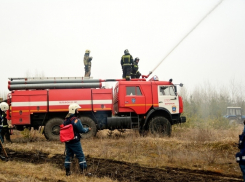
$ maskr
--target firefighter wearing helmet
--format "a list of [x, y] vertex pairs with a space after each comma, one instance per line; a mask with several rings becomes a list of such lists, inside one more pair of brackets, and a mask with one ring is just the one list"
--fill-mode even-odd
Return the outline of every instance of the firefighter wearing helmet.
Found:
[[81, 144], [80, 139], [81, 138], [80, 133], [86, 133], [90, 131], [92, 129], [90, 128], [84, 128], [82, 124], [80, 119], [77, 118], [79, 112], [78, 111], [79, 108], [82, 108], [76, 103], [74, 103], [69, 105], [69, 112], [65, 118], [64, 125], [72, 124], [74, 133], [74, 139], [69, 141], [70, 142], [65, 142], [65, 149], [66, 153], [65, 162], [66, 175], [68, 176], [71, 174], [70, 169], [71, 160], [74, 156], [74, 154], [75, 154], [79, 162], [79, 165], [82, 173], [86, 168], [87, 170], [87, 165], [84, 154], [82, 148]]
[[122, 77], [127, 80], [130, 80], [131, 70], [133, 63], [133, 58], [130, 54], [127, 48], [124, 52], [124, 54], [121, 58], [121, 63], [123, 74], [123, 76]]
[[84, 59], [84, 63], [85, 73], [84, 77], [90, 77], [91, 71], [91, 62], [93, 58], [91, 57], [89, 57], [90, 51], [91, 50], [86, 50], [85, 52]]
[[[4, 142], [4, 135], [8, 141], [11, 142], [10, 138], [9, 127], [8, 129], [8, 124], [6, 116], [6, 112], [9, 108], [9, 106], [6, 102], [2, 102], [0, 105], [1, 112], [0, 129], [0, 134], [1, 132], [0, 139], [3, 144]], [[0, 144], [0, 158], [3, 160], [5, 160], [5, 157], [1, 155], [2, 151], [2, 148]]]
[[137, 57], [136, 57], [132, 66], [131, 78], [140, 78], [141, 74], [138, 70], [139, 69], [138, 64], [140, 59]]

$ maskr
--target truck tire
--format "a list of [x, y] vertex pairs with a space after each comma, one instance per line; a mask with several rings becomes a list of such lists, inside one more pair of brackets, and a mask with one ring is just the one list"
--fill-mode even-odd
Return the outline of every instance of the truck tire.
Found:
[[24, 130], [24, 126], [22, 125], [17, 125], [15, 126], [18, 131], [23, 131]]
[[97, 128], [95, 123], [91, 118], [87, 117], [82, 117], [78, 118], [80, 119], [84, 128], [89, 128], [90, 126], [91, 130], [86, 133], [83, 133], [81, 134], [82, 138], [90, 138], [95, 136], [97, 132]]
[[58, 141], [60, 138], [60, 126], [64, 121], [63, 119], [59, 118], [53, 118], [49, 120], [46, 124], [44, 128], [44, 135], [47, 140], [53, 140]]
[[168, 119], [164, 117], [160, 116], [156, 116], [158, 117], [155, 117], [150, 121], [149, 126], [149, 131], [155, 136], [170, 136], [171, 134], [171, 125]]

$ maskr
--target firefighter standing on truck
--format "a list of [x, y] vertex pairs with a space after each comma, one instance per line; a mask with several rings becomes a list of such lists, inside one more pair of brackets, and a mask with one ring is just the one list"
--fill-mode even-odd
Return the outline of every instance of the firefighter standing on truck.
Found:
[[131, 78], [140, 78], [141, 74], [138, 70], [139, 69], [138, 65], [139, 61], [139, 59], [140, 58], [136, 57], [132, 66]]
[[124, 52], [124, 54], [121, 59], [121, 63], [123, 74], [122, 78], [126, 79], [125, 78], [127, 79], [125, 80], [130, 80], [131, 70], [133, 63], [133, 58], [129, 53], [128, 49], [127, 48]]
[[65, 143], [65, 149], [66, 153], [65, 162], [66, 175], [68, 176], [71, 174], [70, 169], [71, 160], [74, 156], [74, 154], [75, 154], [79, 162], [80, 170], [81, 168], [81, 174], [86, 168], [87, 170], [87, 165], [84, 154], [82, 148], [81, 144], [80, 139], [81, 138], [80, 133], [86, 133], [92, 129], [90, 128], [83, 128], [83, 126], [81, 122], [77, 117], [78, 113], [78, 109], [81, 108], [77, 103], [74, 103], [69, 105], [69, 112], [65, 118], [64, 125], [72, 124], [73, 126], [74, 135], [74, 139], [69, 141]]
[[91, 71], [91, 62], [93, 58], [91, 57], [89, 57], [90, 51], [91, 50], [86, 50], [85, 53], [84, 57], [84, 61], [85, 75], [84, 77], [90, 77]]
[[[2, 136], [2, 130], [4, 125], [4, 121], [6, 118], [7, 117], [3, 118], [2, 119], [2, 115], [1, 116], [0, 125], [0, 130], [1, 136], [0, 134], [0, 139], [3, 145], [4, 141], [4, 138]], [[1, 111], [1, 113], [2, 114], [5, 113], [9, 108], [8, 104], [6, 102], [2, 102], [0, 105]], [[1, 154], [3, 150], [1, 144], [0, 147], [0, 156], [1, 160], [5, 160], [5, 157], [1, 155]]]
[[7, 117], [6, 112], [9, 108], [8, 104], [6, 102], [2, 102], [1, 105], [2, 114], [1, 112], [2, 127], [1, 135], [3, 142], [4, 140], [4, 135], [6, 139], [6, 140], [11, 143], [12, 143], [11, 139], [10, 138], [9, 126], [7, 120], [6, 115]]

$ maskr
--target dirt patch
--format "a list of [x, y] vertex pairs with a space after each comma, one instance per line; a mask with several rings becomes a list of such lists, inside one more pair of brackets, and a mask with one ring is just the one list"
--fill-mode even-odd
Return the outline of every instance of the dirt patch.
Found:
[[[243, 181], [242, 176], [228, 175], [209, 171], [199, 170], [194, 170], [179, 168], [175, 168], [163, 166], [162, 165], [161, 169], [157, 168], [151, 168], [143, 167], [139, 165], [125, 162], [111, 160], [107, 159], [103, 159], [93, 158], [89, 156], [86, 156], [86, 160], [89, 166], [88, 170], [93, 176], [98, 177], [107, 177], [121, 181], [134, 181], [145, 182], [154, 181], [158, 182], [162, 181], [171, 182], [180, 181], [184, 182], [191, 181], [228, 181]], [[39, 151], [28, 152], [14, 151], [7, 148], [7, 152], [9, 156], [9, 161], [19, 161], [28, 162], [36, 164], [49, 163], [61, 169], [64, 169], [64, 162], [65, 156], [57, 154], [58, 155], [53, 155]], [[72, 170], [75, 174], [79, 172], [78, 167], [77, 160], [74, 160]]]

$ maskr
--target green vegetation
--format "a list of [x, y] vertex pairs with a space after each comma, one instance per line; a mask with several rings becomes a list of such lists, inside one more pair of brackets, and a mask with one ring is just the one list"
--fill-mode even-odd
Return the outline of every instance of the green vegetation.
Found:
[[223, 88], [219, 89], [217, 87], [207, 84], [202, 87], [197, 87], [194, 91], [190, 93], [183, 87], [180, 91], [180, 95], [182, 96], [184, 104], [184, 114], [187, 118], [187, 122], [182, 127], [199, 128], [206, 128], [211, 127], [217, 129], [226, 129], [230, 127], [229, 123], [230, 122], [223, 117], [226, 113], [226, 108], [229, 106], [234, 106], [243, 108], [243, 112], [245, 115], [245, 101], [243, 100], [244, 96], [243, 92], [241, 87], [235, 86], [231, 84], [232, 86], [228, 89]]

